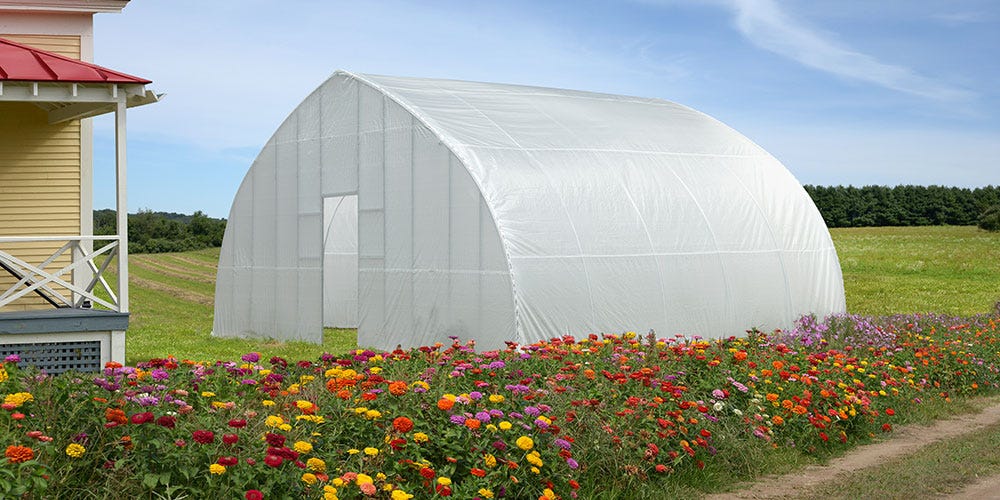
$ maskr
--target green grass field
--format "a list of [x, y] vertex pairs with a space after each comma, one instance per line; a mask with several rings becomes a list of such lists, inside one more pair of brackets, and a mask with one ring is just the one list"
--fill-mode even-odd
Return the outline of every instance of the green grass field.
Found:
[[840, 228], [831, 230], [844, 275], [848, 312], [883, 316], [895, 313], [932, 312], [965, 315], [989, 312], [1000, 299], [1000, 233], [990, 233], [971, 226]]
[[[876, 315], [909, 312], [938, 312], [967, 315], [989, 311], [1000, 298], [1000, 233], [989, 233], [973, 227], [920, 227], [916, 228], [871, 228], [833, 229], [832, 233], [844, 273], [848, 310], [855, 313]], [[356, 347], [356, 333], [352, 330], [327, 330], [323, 345], [253, 340], [211, 338], [215, 272], [219, 248], [175, 254], [134, 254], [130, 260], [132, 318], [127, 338], [127, 359], [129, 363], [169, 355], [196, 360], [235, 359], [245, 352], [259, 351], [267, 356], [278, 355], [291, 359], [314, 359], [324, 352], [339, 353]]]

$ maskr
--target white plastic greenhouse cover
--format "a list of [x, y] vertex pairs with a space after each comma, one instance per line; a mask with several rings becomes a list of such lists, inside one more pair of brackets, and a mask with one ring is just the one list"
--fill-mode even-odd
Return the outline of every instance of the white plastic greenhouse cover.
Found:
[[[738, 335], [747, 329], [787, 327], [802, 313], [822, 315], [846, 310], [843, 283], [836, 252], [821, 216], [801, 186], [775, 158], [729, 127], [695, 110], [663, 100], [524, 86], [336, 73], [297, 107], [266, 144], [241, 185], [231, 211], [219, 263], [214, 334], [322, 341], [325, 300], [333, 323], [349, 324], [353, 297], [323, 294], [349, 294], [356, 278], [358, 345], [381, 348], [427, 345], [454, 335], [474, 339], [480, 348], [501, 348], [505, 341], [530, 342], [566, 334], [655, 330], [660, 337], [680, 332], [712, 337]], [[335, 237], [354, 221], [323, 214], [325, 199], [345, 201], [356, 195], [356, 239]], [[333, 255], [357, 242], [357, 275], [348, 262], [324, 266], [324, 241]]]

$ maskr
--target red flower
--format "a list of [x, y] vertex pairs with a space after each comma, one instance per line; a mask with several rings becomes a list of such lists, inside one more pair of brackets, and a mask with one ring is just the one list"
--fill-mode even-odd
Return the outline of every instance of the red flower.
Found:
[[476, 468], [472, 468], [470, 472], [473, 476], [479, 477], [481, 478], [485, 476], [486, 475], [486, 471], [482, 469]]
[[150, 412], [143, 412], [141, 413], [133, 414], [131, 417], [131, 422], [138, 425], [146, 423], [154, 420], [154, 415]]
[[893, 429], [892, 428], [891, 424], [887, 423], [886, 423], [882, 425], [882, 431], [885, 432], [889, 432]]
[[707, 438], [711, 436], [711, 432], [706, 429], [702, 429], [700, 432], [701, 436]]
[[199, 443], [204, 444], [209, 444], [214, 442], [214, 434], [212, 431], [204, 430], [197, 430], [192, 433], [193, 440]]
[[217, 463], [224, 466], [232, 466], [237, 465], [239, 461], [238, 458], [230, 456], [225, 456], [218, 458]]
[[34, 458], [34, 453], [32, 449], [28, 447], [15, 445], [9, 445], [5, 451], [5, 455], [10, 463], [18, 463], [30, 460]]
[[222, 440], [225, 444], [230, 445], [236, 444], [239, 440], [239, 436], [235, 434], [225, 434], [222, 436]]
[[451, 488], [450, 487], [439, 484], [436, 486], [436, 490], [440, 496], [445, 496], [443, 497], [451, 496], [452, 492]]
[[156, 424], [160, 426], [172, 429], [175, 427], [176, 421], [176, 417], [169, 415], [163, 415], [156, 420]]
[[885, 411], [886, 415], [891, 416], [892, 416], [896, 413], [895, 412], [892, 408], [887, 408]]
[[286, 438], [282, 435], [272, 433], [268, 433], [264, 436], [266, 441], [270, 446], [278, 448], [284, 446]]
[[283, 460], [280, 456], [272, 455], [268, 454], [264, 460], [265, 464], [271, 467], [277, 467], [282, 464]]
[[248, 490], [245, 494], [245, 500], [263, 500], [264, 497], [262, 492], [253, 488], [252, 490]]
[[420, 469], [419, 473], [423, 478], [428, 479], [433, 479], [435, 476], [435, 472], [434, 470], [430, 468], [425, 467]]
[[401, 433], [408, 432], [413, 429], [413, 424], [412, 420], [406, 417], [402, 416], [393, 420], [393, 428], [397, 431]]
[[[237, 428], [242, 428], [246, 426], [247, 424], [246, 420], [242, 419], [233, 419], [228, 422], [228, 426], [230, 427]], [[249, 490], [252, 491], [258, 491], [256, 490]]]

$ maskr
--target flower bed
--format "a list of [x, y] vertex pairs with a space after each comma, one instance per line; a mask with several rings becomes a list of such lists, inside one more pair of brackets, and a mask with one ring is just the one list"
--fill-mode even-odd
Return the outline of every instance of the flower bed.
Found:
[[803, 318], [794, 330], [716, 340], [629, 334], [562, 338], [498, 351], [477, 352], [472, 341], [385, 352], [360, 350], [341, 356], [324, 355], [321, 360], [293, 362], [249, 353], [238, 361], [205, 363], [163, 358], [130, 367], [111, 365], [98, 377], [67, 374], [53, 378], [19, 369], [15, 358], [0, 366], [0, 391], [6, 394], [0, 418], [6, 460], [0, 461], [0, 497], [27, 493], [39, 497], [143, 496], [214, 498], [555, 498], [587, 498], [626, 488], [665, 486], [678, 478], [707, 474], [716, 462], [739, 468], [748, 451], [792, 447], [807, 454], [851, 445], [892, 429], [895, 419], [923, 400], [994, 391], [999, 387], [997, 318], [951, 318], [929, 315], [874, 319], [861, 317]]

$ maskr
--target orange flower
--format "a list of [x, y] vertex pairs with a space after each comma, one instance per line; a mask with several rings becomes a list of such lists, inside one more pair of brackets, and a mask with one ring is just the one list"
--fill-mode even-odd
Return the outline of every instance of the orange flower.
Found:
[[396, 396], [401, 396], [407, 392], [407, 384], [402, 381], [394, 381], [389, 383], [389, 391], [391, 395]]
[[472, 418], [467, 418], [465, 421], [464, 425], [468, 428], [472, 430], [479, 429], [481, 425], [481, 423], [478, 419]]
[[784, 419], [780, 416], [777, 415], [773, 416], [771, 420], [774, 425], [781, 425], [784, 423]]
[[122, 425], [126, 424], [128, 420], [124, 411], [120, 409], [107, 408], [105, 412], [105, 417], [107, 421]]
[[398, 432], [403, 433], [408, 432], [413, 429], [413, 424], [412, 420], [406, 417], [402, 416], [394, 419], [392, 424], [394, 429]]
[[486, 471], [482, 469], [476, 468], [472, 468], [470, 472], [473, 475], [480, 478], [485, 476], [486, 475]]
[[790, 400], [786, 399], [782, 401], [782, 407], [786, 409], [791, 409], [796, 405]]
[[34, 458], [34, 453], [32, 449], [28, 447], [16, 445], [9, 445], [5, 452], [5, 455], [10, 463], [18, 463], [30, 460]]
[[798, 415], [802, 415], [806, 413], [808, 411], [804, 406], [800, 405], [796, 405], [792, 408], [792, 412]]
[[451, 409], [454, 405], [454, 402], [451, 400], [446, 398], [442, 398], [437, 401], [437, 406], [440, 410], [447, 411]]

